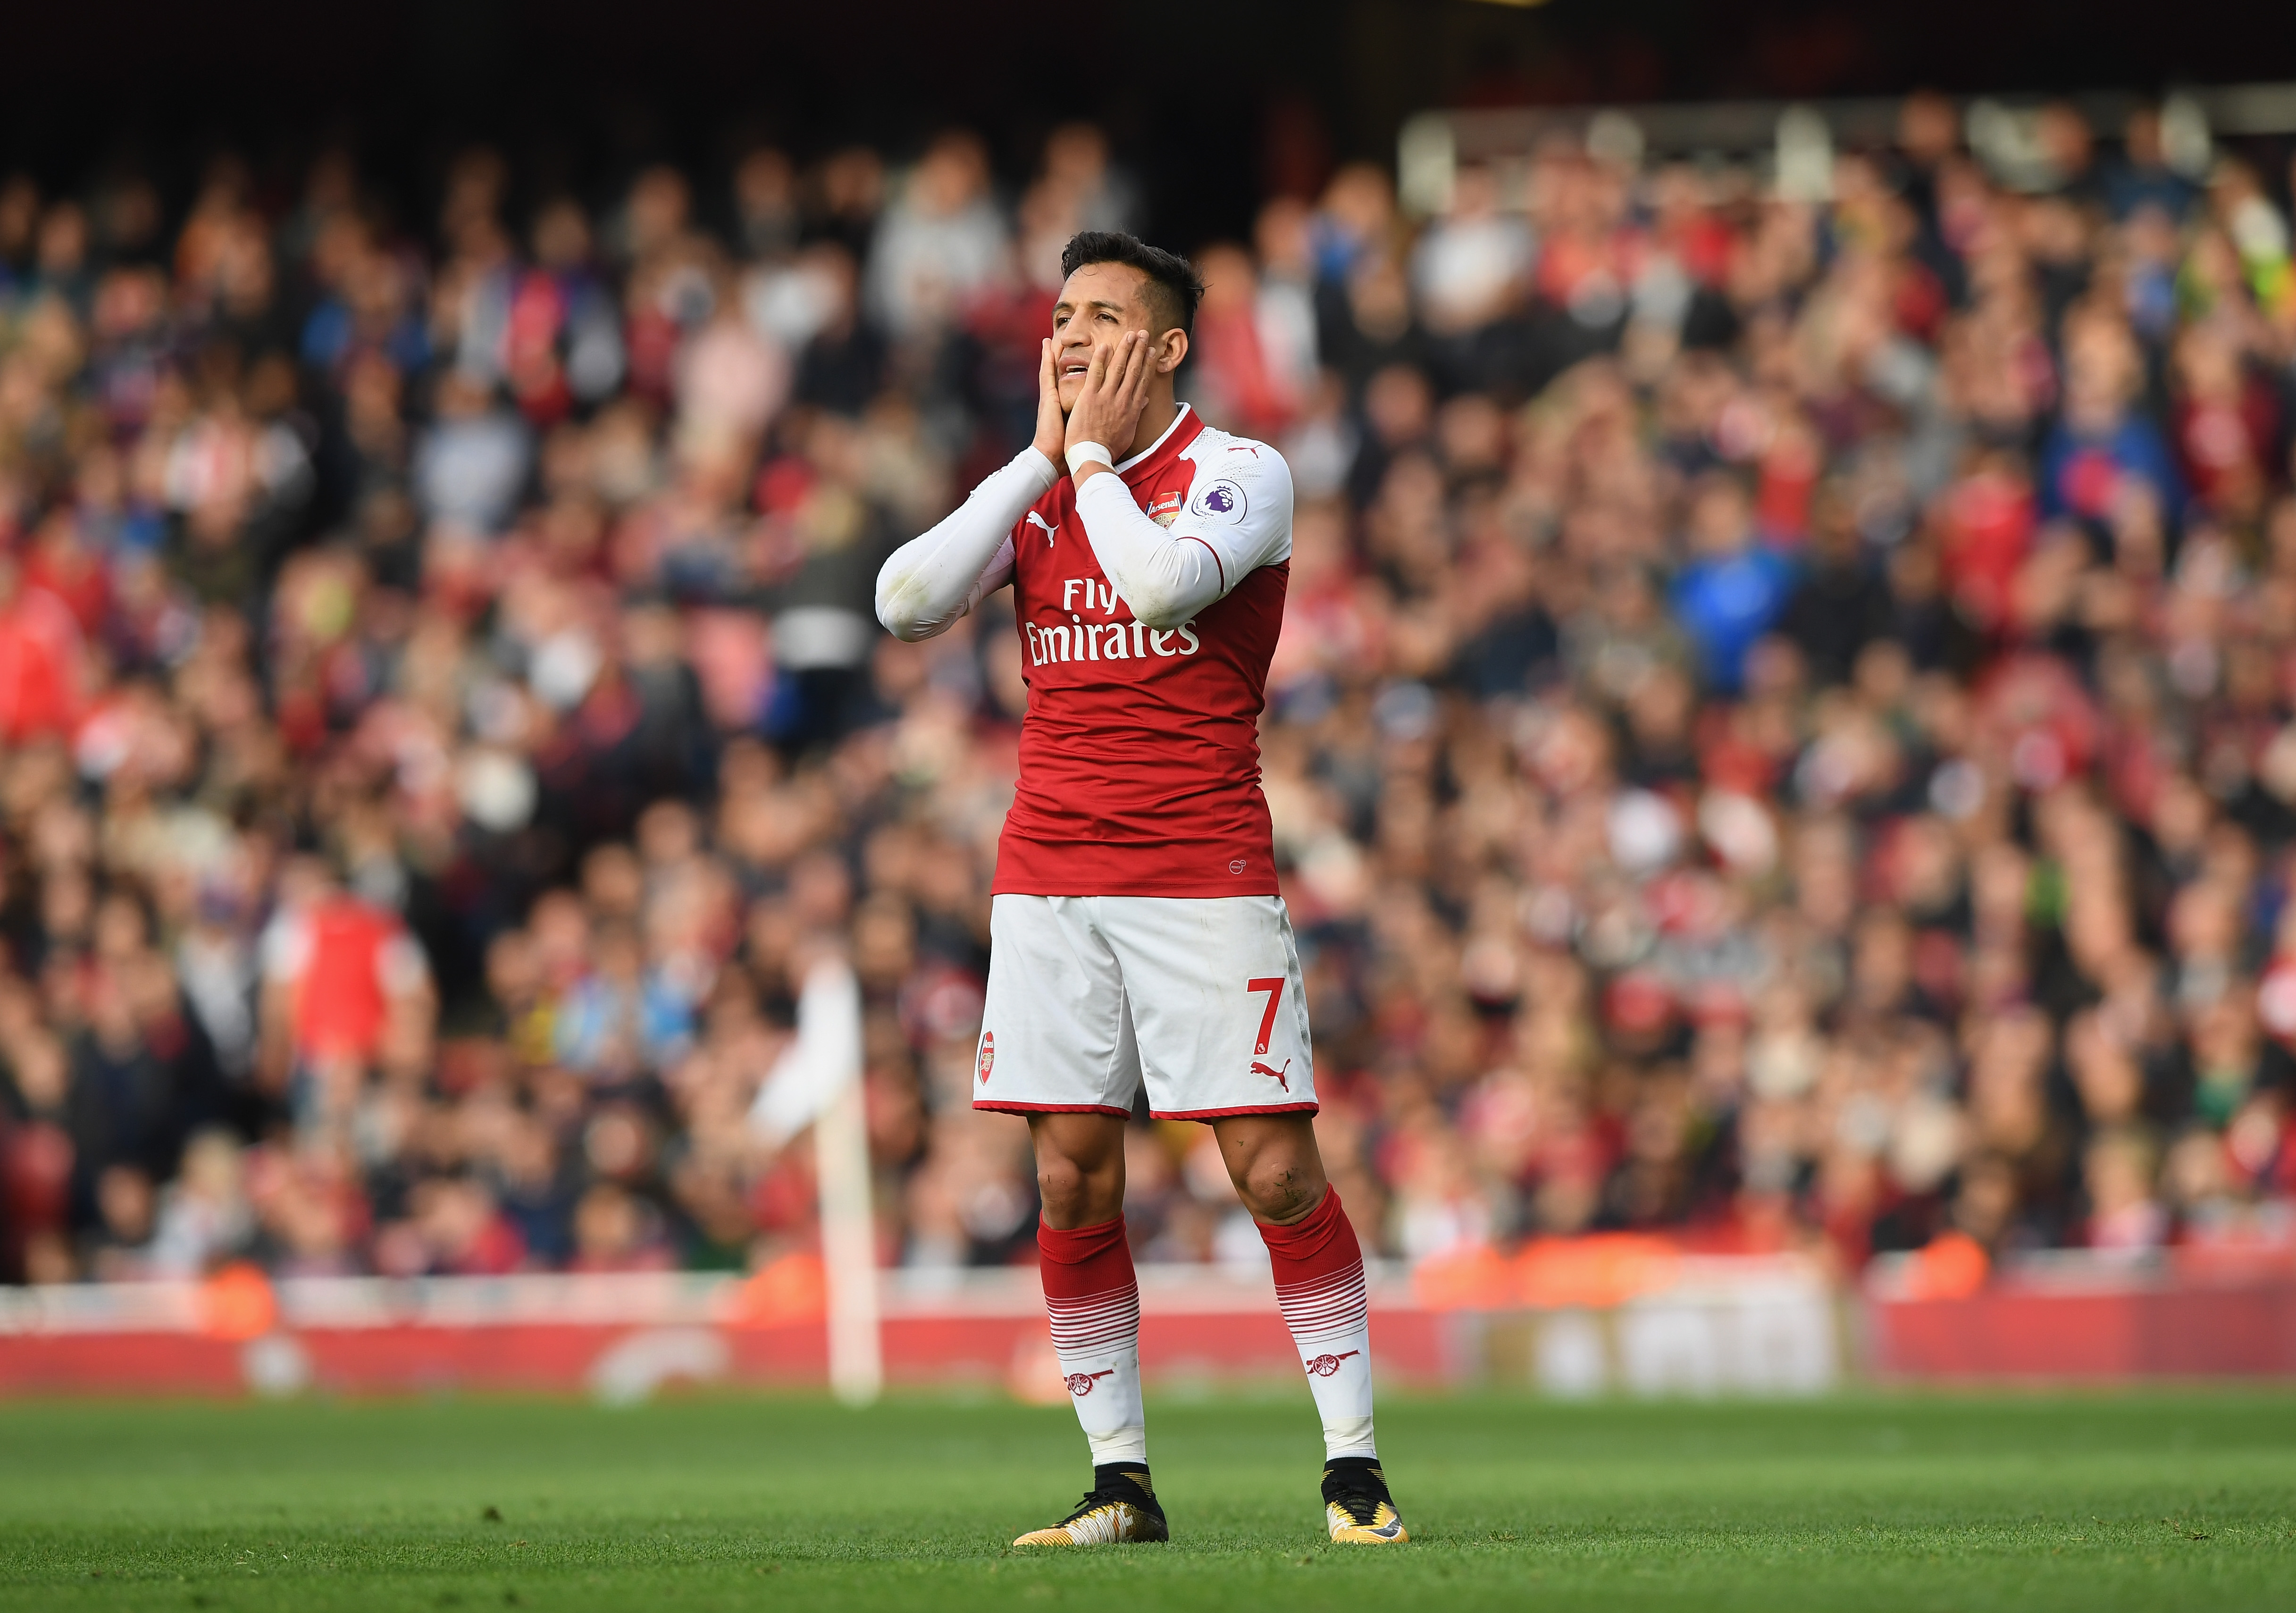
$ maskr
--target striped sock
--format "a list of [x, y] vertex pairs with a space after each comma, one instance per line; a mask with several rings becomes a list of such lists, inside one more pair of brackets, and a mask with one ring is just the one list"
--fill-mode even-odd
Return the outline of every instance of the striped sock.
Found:
[[1288, 1226], [1258, 1223], [1270, 1253], [1279, 1307], [1298, 1346], [1324, 1426], [1327, 1459], [1375, 1456], [1365, 1275], [1359, 1244], [1335, 1189], [1328, 1189], [1321, 1203], [1304, 1220]]
[[1097, 1226], [1064, 1230], [1040, 1224], [1038, 1237], [1041, 1273], [1052, 1340], [1096, 1466], [1117, 1462], [1146, 1464], [1144, 1423], [1138, 1359], [1139, 1296], [1123, 1220], [1119, 1217]]

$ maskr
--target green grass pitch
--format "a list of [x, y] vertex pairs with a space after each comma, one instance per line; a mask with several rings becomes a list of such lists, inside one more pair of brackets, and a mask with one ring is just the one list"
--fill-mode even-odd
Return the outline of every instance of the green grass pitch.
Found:
[[1381, 1445], [1415, 1543], [1404, 1549], [1333, 1548], [1322, 1539], [1316, 1485], [1319, 1448], [1305, 1394], [1152, 1403], [1152, 1451], [1175, 1543], [1049, 1556], [1013, 1554], [1004, 1542], [1061, 1514], [1086, 1477], [1081, 1442], [1067, 1410], [900, 1396], [862, 1414], [816, 1399], [706, 1395], [621, 1411], [530, 1399], [239, 1405], [57, 1403], [0, 1405], [0, 1609], [1079, 1609], [1141, 1613], [1167, 1609], [2232, 1609], [2296, 1607], [2296, 1393], [2183, 1392], [2081, 1396], [1859, 1396], [1812, 1403], [1556, 1403], [1496, 1396], [1383, 1400]]

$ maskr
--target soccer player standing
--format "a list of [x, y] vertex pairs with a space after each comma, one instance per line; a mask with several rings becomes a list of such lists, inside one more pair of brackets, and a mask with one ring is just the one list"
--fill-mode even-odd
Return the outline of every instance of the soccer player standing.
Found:
[[889, 559], [877, 582], [879, 619], [902, 639], [928, 638], [1010, 583], [1029, 688], [1016, 797], [1004, 825], [993, 892], [991, 968], [974, 1080], [974, 1107], [1027, 1116], [1042, 1194], [1041, 1271], [1053, 1339], [1095, 1462], [1095, 1485], [1068, 1518], [1014, 1543], [1056, 1545], [1166, 1539], [1168, 1527], [1149, 1475], [1138, 1361], [1139, 1301], [1122, 1215], [1124, 1129], [1144, 1081], [1152, 1115], [1210, 1123], [1230, 1175], [1270, 1250], [1280, 1309], [1296, 1341], [1325, 1430], [1325, 1520], [1333, 1541], [1381, 1544], [1406, 1540], [1374, 1451], [1365, 1273], [1357, 1239], [1324, 1172], [1311, 1125], [1316, 1105], [1300, 960], [1276, 879], [1256, 736], [1288, 577], [1293, 495], [1287, 466], [1272, 448], [1208, 427], [1173, 392], [1202, 286], [1186, 260], [1123, 235], [1087, 232], [1070, 240], [1042, 363], [1034, 443], [981, 483], [958, 510]]

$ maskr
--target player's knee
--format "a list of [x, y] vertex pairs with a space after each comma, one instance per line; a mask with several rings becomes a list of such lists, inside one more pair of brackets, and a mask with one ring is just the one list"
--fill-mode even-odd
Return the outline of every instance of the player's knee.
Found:
[[1039, 1193], [1047, 1220], [1056, 1225], [1072, 1226], [1084, 1223], [1092, 1211], [1101, 1207], [1099, 1201], [1106, 1196], [1102, 1183], [1074, 1159], [1058, 1155], [1038, 1158], [1037, 1173]]
[[1047, 1210], [1071, 1206], [1081, 1199], [1084, 1190], [1084, 1174], [1073, 1161], [1062, 1157], [1037, 1161], [1037, 1176], [1040, 1196]]
[[1250, 1212], [1260, 1220], [1281, 1222], [1292, 1221], [1313, 1208], [1324, 1189], [1323, 1173], [1312, 1162], [1271, 1150], [1250, 1158], [1234, 1177], [1234, 1184]]

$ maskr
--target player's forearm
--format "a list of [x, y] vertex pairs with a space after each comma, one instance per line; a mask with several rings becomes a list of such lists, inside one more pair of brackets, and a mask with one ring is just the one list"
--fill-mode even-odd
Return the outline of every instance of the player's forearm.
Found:
[[875, 612], [882, 625], [898, 638], [919, 641], [944, 631], [970, 608], [1012, 529], [1031, 505], [1055, 483], [1057, 473], [1052, 462], [1032, 446], [983, 481], [963, 505], [926, 532], [901, 547], [884, 563], [876, 583]]
[[1086, 535], [1103, 572], [1137, 620], [1152, 629], [1171, 629], [1189, 621], [1226, 592], [1226, 580], [1211, 548], [1197, 539], [1174, 537], [1140, 509], [1121, 478], [1111, 471], [1088, 474], [1078, 488], [1077, 505]]

